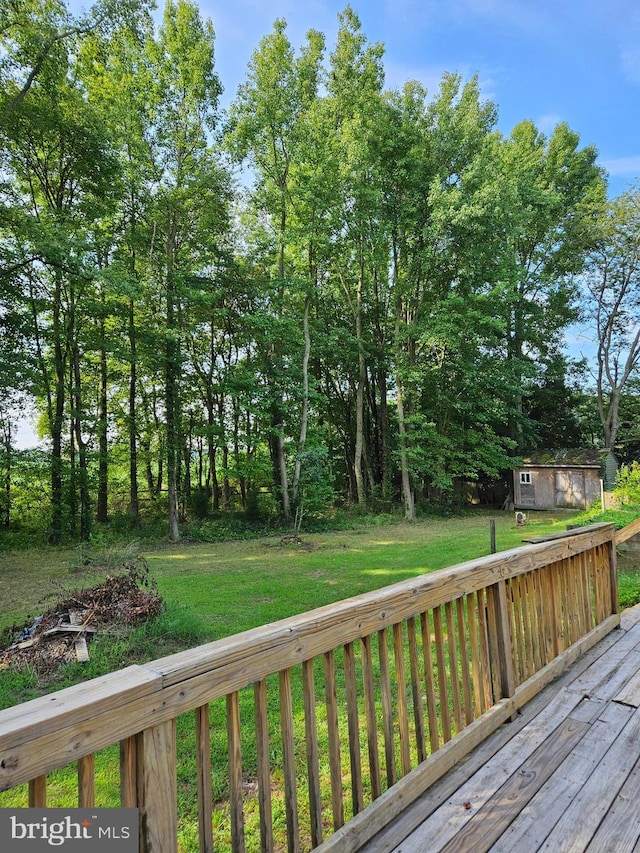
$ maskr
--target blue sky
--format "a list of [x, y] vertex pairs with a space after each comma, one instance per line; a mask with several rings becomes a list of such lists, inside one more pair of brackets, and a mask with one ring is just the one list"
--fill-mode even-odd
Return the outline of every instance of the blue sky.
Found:
[[[531, 118], [542, 131], [549, 133], [558, 122], [565, 121], [580, 134], [581, 144], [594, 144], [600, 153], [600, 162], [610, 174], [610, 193], [617, 196], [640, 176], [640, 3], [636, 0], [448, 0], [354, 0], [351, 4], [362, 22], [362, 29], [370, 41], [381, 41], [385, 47], [386, 84], [390, 88], [400, 87], [407, 79], [418, 79], [433, 93], [443, 72], [457, 71], [466, 79], [477, 73], [483, 96], [498, 105], [500, 130], [507, 136], [519, 121]], [[274, 20], [281, 17], [287, 21], [289, 38], [296, 49], [302, 45], [306, 31], [312, 27], [325, 33], [329, 51], [333, 48], [339, 13], [347, 3], [334, 0], [200, 0], [201, 15], [212, 20], [216, 34], [217, 69], [225, 90], [223, 101], [227, 105], [246, 73], [247, 64], [261, 37], [271, 31]]]

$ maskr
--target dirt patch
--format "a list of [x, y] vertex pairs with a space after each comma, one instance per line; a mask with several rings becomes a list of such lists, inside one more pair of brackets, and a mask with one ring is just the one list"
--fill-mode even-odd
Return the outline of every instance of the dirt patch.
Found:
[[63, 663], [75, 660], [86, 660], [87, 646], [97, 633], [118, 633], [158, 616], [164, 605], [149, 574], [149, 569], [143, 558], [139, 557], [122, 565], [122, 572], [108, 576], [104, 581], [90, 588], [74, 590], [63, 595], [59, 601], [31, 622], [8, 632], [9, 645], [0, 652], [0, 669], [11, 667], [19, 668], [32, 667], [41, 675], [51, 672]]

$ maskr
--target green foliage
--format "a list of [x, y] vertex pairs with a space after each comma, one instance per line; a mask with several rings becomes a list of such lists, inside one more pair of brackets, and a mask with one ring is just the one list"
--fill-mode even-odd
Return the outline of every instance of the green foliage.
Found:
[[614, 495], [621, 500], [622, 504], [631, 504], [636, 506], [640, 506], [640, 463], [633, 462], [629, 465], [621, 465], [617, 473], [614, 491]]
[[573, 523], [582, 525], [586, 525], [594, 523], [613, 523], [619, 529], [636, 520], [640, 515], [640, 504], [636, 505], [631, 504], [624, 506], [602, 510], [600, 500], [596, 500], [588, 510], [581, 512]]
[[[340, 13], [335, 44], [327, 51], [323, 34], [311, 30], [297, 50], [282, 18], [258, 44], [222, 129], [217, 106], [223, 85], [216, 72], [214, 29], [191, 0], [168, 0], [157, 28], [145, 0], [104, 0], [74, 16], [62, 0], [0, 1], [9, 23], [0, 33], [0, 410], [14, 409], [25, 392], [33, 396], [48, 449], [32, 456], [15, 453], [9, 418], [0, 417], [4, 438], [0, 455], [2, 543], [46, 535], [52, 544], [70, 541], [112, 542], [130, 529], [142, 538], [157, 536], [160, 517], [168, 518], [170, 540], [185, 535], [209, 541], [289, 524], [310, 529], [336, 522], [338, 507], [397, 509], [401, 502], [410, 518], [416, 502], [449, 505], [459, 479], [499, 479], [515, 448], [557, 435], [573, 441], [584, 430], [572, 414], [575, 400], [559, 350], [563, 331], [575, 315], [575, 276], [602, 233], [601, 210], [606, 193], [594, 150], [563, 124], [547, 137], [526, 120], [505, 139], [496, 131], [497, 107], [482, 98], [478, 79], [446, 73], [432, 96], [419, 82], [384, 92], [384, 45], [369, 42], [353, 9]], [[234, 187], [226, 159], [251, 170]]]
[[584, 313], [596, 329], [598, 371], [595, 376], [597, 404], [605, 447], [612, 449], [617, 446], [618, 433], [623, 423], [621, 412], [623, 396], [630, 393], [634, 397], [634, 382], [640, 355], [640, 314], [639, 310], [640, 276], [639, 250], [640, 244], [640, 186], [636, 185], [617, 198], [601, 203], [596, 220], [597, 241], [590, 254], [585, 278], [587, 290], [584, 302]]
[[310, 447], [300, 453], [298, 457], [301, 468], [299, 483], [299, 502], [296, 508], [296, 530], [302, 529], [304, 516], [315, 516], [326, 513], [328, 509], [334, 506], [336, 497], [330, 466], [329, 456], [326, 449], [319, 447], [314, 448]]

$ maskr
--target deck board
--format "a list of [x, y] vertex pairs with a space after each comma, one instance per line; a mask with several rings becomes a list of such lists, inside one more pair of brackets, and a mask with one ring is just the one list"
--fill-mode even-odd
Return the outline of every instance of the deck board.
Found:
[[620, 629], [613, 632], [527, 705], [513, 722], [507, 723], [363, 848], [370, 853], [457, 853], [551, 851], [600, 853], [604, 851], [640, 853], [640, 812], [636, 807], [640, 794], [640, 606], [624, 612]]
[[[555, 772], [589, 728], [589, 723], [576, 721], [569, 717], [554, 732], [552, 738], [546, 739], [520, 767], [517, 773], [511, 775], [501, 788], [469, 820], [462, 831], [458, 832], [442, 849], [442, 853], [456, 853], [462, 849], [485, 852], [499, 838], [547, 780]], [[474, 807], [469, 801], [461, 805], [467, 811]]]
[[491, 848], [491, 853], [510, 853], [514, 850], [523, 851], [535, 851], [540, 849], [552, 830], [567, 811], [571, 809], [586, 783], [595, 771], [599, 763], [611, 748], [631, 715], [630, 709], [609, 705], [590, 727], [589, 731], [564, 763], [560, 771], [549, 780]]
[[640, 797], [640, 766], [636, 764], [594, 835], [588, 848], [591, 853], [604, 853], [609, 850], [613, 853], [631, 853], [640, 837], [640, 812], [637, 808], [637, 804]]
[[638, 672], [625, 686], [615, 698], [614, 701], [620, 703], [636, 708], [640, 707], [640, 672]]

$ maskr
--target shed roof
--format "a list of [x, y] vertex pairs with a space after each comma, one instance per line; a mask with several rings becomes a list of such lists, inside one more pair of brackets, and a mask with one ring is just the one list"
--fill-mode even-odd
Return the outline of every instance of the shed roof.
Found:
[[537, 450], [523, 456], [523, 467], [579, 467], [600, 468], [609, 451], [594, 449], [565, 449], [561, 450]]

